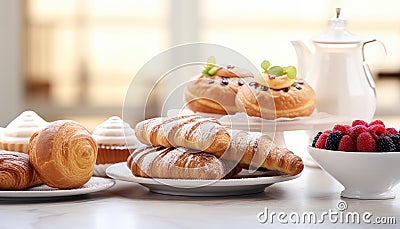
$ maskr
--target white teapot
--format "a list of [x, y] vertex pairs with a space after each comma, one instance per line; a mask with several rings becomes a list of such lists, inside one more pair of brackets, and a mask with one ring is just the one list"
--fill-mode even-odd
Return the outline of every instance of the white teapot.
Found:
[[369, 120], [373, 117], [376, 107], [376, 98], [375, 85], [368, 66], [365, 62], [364, 57], [364, 45], [375, 40], [364, 42], [357, 36], [352, 34], [346, 30], [346, 20], [340, 17], [340, 7], [336, 12], [336, 17], [329, 19], [329, 28], [327, 32], [317, 36], [312, 39], [312, 48], [299, 40], [292, 42], [297, 54], [299, 75], [304, 77], [315, 90], [317, 107], [318, 112], [325, 112], [333, 115]]

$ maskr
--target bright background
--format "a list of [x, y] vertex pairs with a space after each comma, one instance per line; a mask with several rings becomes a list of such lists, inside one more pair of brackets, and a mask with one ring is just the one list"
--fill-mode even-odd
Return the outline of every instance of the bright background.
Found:
[[[103, 0], [0, 0], [0, 32], [2, 36], [0, 46], [0, 99], [3, 115], [0, 115], [0, 124], [4, 126], [23, 110], [32, 109], [48, 120], [68, 118], [80, 121], [90, 129], [111, 115], [121, 115], [124, 97], [133, 76], [150, 58], [175, 45], [191, 42], [209, 42], [229, 47], [239, 52], [251, 60], [257, 66], [265, 59], [280, 65], [297, 64], [296, 56], [290, 41], [297, 38], [307, 39], [326, 30], [327, 20], [335, 15], [335, 7], [342, 7], [341, 15], [348, 20], [348, 29], [366, 40], [373, 38], [381, 40], [386, 46], [388, 52], [386, 57], [379, 45], [371, 45], [367, 50], [367, 59], [376, 79], [378, 100], [377, 117], [385, 117], [395, 122], [400, 111], [400, 20], [398, 12], [400, 5], [397, 0], [353, 0], [349, 1], [331, 0], [254, 0], [250, 1], [238, 0], [122, 0], [115, 1]], [[132, 117], [138, 117], [143, 110], [144, 101], [139, 99], [133, 105], [137, 111]], [[395, 77], [378, 77], [383, 73], [394, 73]], [[145, 88], [149, 86], [143, 80], [136, 88]], [[154, 105], [153, 110], [160, 109]]]

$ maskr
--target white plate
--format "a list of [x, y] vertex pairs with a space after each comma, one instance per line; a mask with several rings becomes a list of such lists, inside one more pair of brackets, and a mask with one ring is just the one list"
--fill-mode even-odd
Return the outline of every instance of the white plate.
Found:
[[196, 196], [224, 196], [250, 194], [263, 192], [265, 188], [275, 183], [294, 179], [299, 177], [301, 174], [295, 176], [276, 174], [272, 174], [271, 176], [253, 177], [237, 178], [233, 179], [211, 180], [200, 180], [178, 179], [157, 179], [137, 177], [133, 176], [127, 166], [125, 161], [121, 163], [115, 164], [109, 167], [106, 172], [109, 177], [125, 181], [138, 183], [150, 189], [150, 191], [157, 193], [173, 195]]
[[10, 197], [14, 198], [25, 197], [33, 198], [40, 197], [51, 197], [70, 196], [86, 194], [100, 191], [105, 190], [112, 187], [115, 183], [115, 181], [111, 179], [96, 177], [92, 177], [88, 182], [81, 187], [76, 189], [62, 190], [54, 188], [49, 187], [44, 185], [37, 186], [26, 190], [20, 191], [0, 191], [0, 197]]

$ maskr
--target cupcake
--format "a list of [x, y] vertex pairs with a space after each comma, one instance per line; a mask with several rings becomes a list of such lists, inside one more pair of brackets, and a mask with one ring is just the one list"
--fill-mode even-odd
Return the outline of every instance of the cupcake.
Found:
[[2, 129], [1, 133], [0, 144], [1, 149], [11, 151], [21, 152], [24, 153], [28, 153], [28, 147], [31, 135], [36, 132], [46, 127], [49, 124], [37, 114], [33, 111], [25, 111], [22, 113], [12, 121], [8, 125], [6, 128]]
[[125, 162], [132, 151], [140, 144], [135, 136], [134, 131], [129, 124], [125, 122], [120, 118], [116, 116], [112, 116], [104, 122], [97, 126], [93, 131], [92, 136], [96, 142], [98, 147], [98, 153], [94, 173], [95, 176], [101, 176], [106, 177], [105, 171], [110, 165], [121, 162]]

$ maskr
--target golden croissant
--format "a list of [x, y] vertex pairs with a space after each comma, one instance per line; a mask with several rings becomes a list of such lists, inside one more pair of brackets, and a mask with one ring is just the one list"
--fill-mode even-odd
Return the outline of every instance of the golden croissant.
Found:
[[80, 187], [88, 181], [92, 175], [97, 155], [97, 146], [94, 140], [86, 129], [77, 122], [64, 120], [60, 120], [51, 123], [44, 129], [38, 132], [34, 133], [31, 137], [28, 151], [30, 156], [30, 160], [41, 179], [46, 185], [61, 189], [70, 189]]
[[15, 152], [0, 150], [0, 190], [21, 190], [26, 189], [30, 187], [38, 185], [42, 183], [39, 178], [29, 160], [29, 156], [24, 153]]
[[218, 159], [217, 157], [211, 154], [186, 149], [182, 147], [178, 148], [167, 148], [160, 146], [156, 147], [150, 146], [145, 146], [135, 150], [128, 158], [127, 165], [134, 176], [158, 178], [181, 179], [190, 179], [217, 180], [226, 177], [230, 177], [240, 172], [240, 168], [235, 167], [235, 163]]
[[167, 118], [161, 117], [145, 120], [137, 124], [135, 129], [135, 133], [139, 141], [143, 143], [155, 146], [174, 147], [183, 147], [198, 150], [205, 152], [223, 152], [228, 149], [230, 141], [230, 135], [226, 128], [221, 125], [216, 119], [208, 118], [203, 118], [199, 116], [190, 115], [192, 116], [183, 116], [171, 118]]
[[276, 146], [272, 141], [270, 137], [261, 133], [241, 131], [233, 131], [231, 143], [229, 149], [224, 153], [213, 153], [217, 156], [227, 160], [237, 161], [242, 168], [249, 169], [266, 168], [266, 169], [279, 171], [291, 175], [297, 175], [303, 170], [304, 166], [302, 159], [289, 150], [288, 149]]

